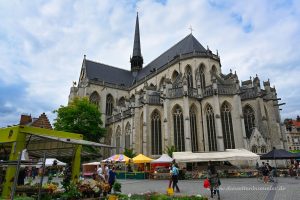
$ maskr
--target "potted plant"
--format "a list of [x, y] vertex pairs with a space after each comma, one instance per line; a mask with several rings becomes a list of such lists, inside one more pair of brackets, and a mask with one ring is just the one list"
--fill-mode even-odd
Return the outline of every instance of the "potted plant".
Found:
[[121, 193], [121, 183], [117, 182], [115, 182], [112, 187], [112, 188], [114, 192], [114, 194], [109, 195], [109, 200], [117, 200], [118, 198], [119, 197], [115, 194], [120, 193]]
[[121, 183], [117, 182], [116, 181], [113, 185], [113, 189], [114, 193], [120, 193], [121, 191]]

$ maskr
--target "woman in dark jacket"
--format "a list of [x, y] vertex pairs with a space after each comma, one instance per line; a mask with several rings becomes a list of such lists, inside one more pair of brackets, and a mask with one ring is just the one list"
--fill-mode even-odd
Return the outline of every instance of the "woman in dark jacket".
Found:
[[215, 167], [211, 162], [210, 160], [208, 163], [208, 169], [207, 167], [208, 174], [208, 178], [210, 183], [211, 197], [212, 199], [214, 194], [217, 194], [219, 200], [220, 198], [219, 188], [220, 182], [217, 171], [216, 171]]
[[114, 182], [115, 184], [116, 176], [115, 167], [112, 167], [112, 168], [109, 172], [108, 182], [110, 186], [110, 190], [109, 193], [111, 193], [111, 189], [112, 189]]

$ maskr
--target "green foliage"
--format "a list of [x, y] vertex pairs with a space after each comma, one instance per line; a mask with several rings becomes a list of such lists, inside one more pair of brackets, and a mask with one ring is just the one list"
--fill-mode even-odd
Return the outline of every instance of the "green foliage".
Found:
[[173, 153], [174, 152], [176, 152], [176, 150], [175, 146], [166, 146], [165, 153], [167, 153], [172, 159]]
[[57, 110], [52, 112], [57, 113], [57, 117], [54, 124], [55, 130], [70, 132], [82, 134], [84, 135], [84, 139], [91, 141], [99, 142], [99, 139], [105, 135], [106, 131], [103, 127], [103, 123], [101, 119], [101, 114], [96, 105], [90, 103], [87, 98], [76, 98], [67, 106], [62, 106]]
[[34, 198], [30, 197], [15, 197], [14, 200], [34, 200]]
[[132, 158], [136, 156], [136, 152], [135, 154], [133, 149], [126, 149], [126, 147], [123, 153], [124, 155], [130, 158]]
[[120, 183], [116, 181], [113, 185], [112, 188], [113, 186], [113, 191], [116, 192], [121, 192], [121, 183]]
[[60, 199], [63, 200], [75, 200], [80, 199], [80, 198], [82, 195], [75, 184], [73, 183], [72, 183], [68, 186], [68, 190], [61, 195]]

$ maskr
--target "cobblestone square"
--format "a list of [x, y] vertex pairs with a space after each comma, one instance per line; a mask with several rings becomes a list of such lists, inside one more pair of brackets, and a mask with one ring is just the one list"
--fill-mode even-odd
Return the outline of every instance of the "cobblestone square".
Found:
[[[234, 178], [222, 179], [221, 182], [220, 191], [221, 199], [226, 200], [295, 200], [300, 199], [300, 179], [296, 179], [288, 177], [286, 178], [278, 178], [278, 183], [271, 183], [265, 184], [259, 181], [255, 178]], [[129, 194], [137, 193], [154, 192], [165, 193], [168, 186], [169, 182], [168, 180], [117, 180], [122, 183], [122, 193]], [[176, 195], [188, 194], [189, 195], [195, 195], [199, 194], [210, 197], [210, 191], [203, 188], [203, 180], [180, 180], [178, 184], [182, 193], [176, 193]], [[216, 197], [213, 199], [217, 199]]]

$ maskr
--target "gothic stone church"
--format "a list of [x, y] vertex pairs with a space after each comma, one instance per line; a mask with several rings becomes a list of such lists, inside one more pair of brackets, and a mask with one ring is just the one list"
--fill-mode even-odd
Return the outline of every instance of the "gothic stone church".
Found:
[[135, 152], [154, 157], [161, 155], [167, 147], [174, 145], [177, 151], [188, 151], [197, 152], [220, 151], [235, 148], [245, 148], [256, 153], [265, 153], [274, 147], [283, 149], [283, 140], [280, 128], [280, 115], [275, 87], [270, 87], [270, 81], [263, 82], [262, 89], [259, 77], [240, 82], [236, 73], [231, 72], [227, 74], [222, 73], [220, 58], [218, 54], [214, 54], [211, 50], [204, 48], [191, 33], [143, 67], [143, 58], [141, 52], [141, 45], [139, 27], [139, 19], [137, 14], [136, 20], [134, 40], [130, 71], [89, 60], [84, 56], [78, 85], [71, 87], [69, 102], [75, 97], [87, 97], [98, 106], [103, 115], [103, 120], [107, 129], [107, 135], [104, 142], [117, 147], [108, 154], [122, 153], [125, 148], [133, 148]]

